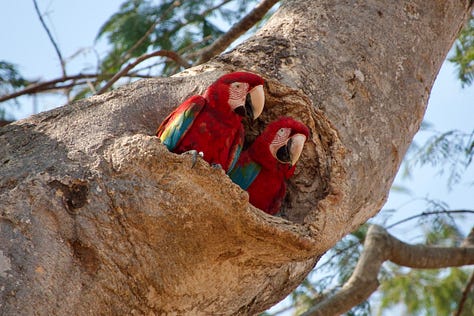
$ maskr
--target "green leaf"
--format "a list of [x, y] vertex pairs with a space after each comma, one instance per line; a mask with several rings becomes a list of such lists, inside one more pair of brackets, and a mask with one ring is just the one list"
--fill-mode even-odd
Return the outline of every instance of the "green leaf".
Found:
[[3, 89], [8, 86], [12, 88], [19, 88], [24, 87], [31, 83], [23, 77], [19, 72], [16, 65], [5, 61], [0, 61], [0, 86]]
[[457, 69], [458, 73], [458, 77], [461, 82], [462, 87], [468, 86], [472, 84], [474, 80], [474, 16], [471, 17], [464, 29], [461, 32], [457, 40], [456, 41], [453, 55], [447, 59], [451, 62], [454, 63]]
[[[223, 32], [215, 23], [216, 19], [225, 20], [231, 25], [238, 21], [256, 5], [256, 0], [233, 1], [197, 0], [182, 1], [170, 0], [157, 2], [149, 0], [127, 0], [121, 6], [118, 12], [113, 15], [103, 24], [98, 33], [97, 39], [105, 38], [111, 45], [111, 50], [103, 59], [101, 69], [103, 73], [115, 73], [132, 57], [137, 57], [151, 50], [170, 50], [178, 53], [192, 63], [199, 57], [195, 52], [215, 41]], [[161, 60], [160, 67], [150, 66], [159, 71], [155, 75], [171, 75], [183, 69], [172, 60], [163, 57], [156, 60]], [[139, 45], [135, 44], [142, 41]]]

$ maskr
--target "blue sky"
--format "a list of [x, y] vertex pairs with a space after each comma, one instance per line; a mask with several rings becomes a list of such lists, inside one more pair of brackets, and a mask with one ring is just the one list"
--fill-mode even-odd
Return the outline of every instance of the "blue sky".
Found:
[[[96, 65], [96, 54], [103, 55], [107, 48], [104, 41], [95, 42], [95, 38], [100, 27], [113, 13], [117, 12], [122, 1], [102, 1], [86, 0], [78, 1], [38, 0], [38, 5], [50, 30], [58, 45], [64, 58], [70, 60], [67, 64], [68, 74], [75, 74], [79, 72], [94, 72]], [[50, 41], [39, 20], [34, 8], [33, 1], [22, 1], [13, 2], [3, 1], [0, 5], [0, 43], [2, 43], [0, 51], [0, 59], [15, 63], [19, 68], [21, 74], [30, 79], [39, 79], [48, 80], [57, 78], [61, 76], [61, 70], [59, 60]], [[59, 98], [55, 96], [42, 98], [38, 105], [40, 111], [48, 109], [56, 105], [62, 105], [68, 102], [65, 97]], [[16, 118], [27, 116], [33, 113], [33, 101], [31, 97], [23, 97], [19, 99], [24, 106], [21, 111], [15, 114]], [[76, 55], [75, 59], [70, 59], [72, 55]]]
[[[427, 198], [441, 200], [447, 203], [450, 209], [474, 209], [474, 167], [468, 168], [461, 181], [450, 189], [447, 188], [447, 177], [448, 171], [446, 167], [444, 175], [439, 175], [440, 168], [435, 168], [428, 166], [415, 169], [410, 179], [405, 179], [399, 174], [394, 182], [409, 188], [413, 192], [410, 196], [394, 192], [390, 194], [389, 199], [384, 208], [393, 208], [398, 210], [396, 214], [397, 219], [410, 216], [423, 211], [426, 204], [424, 201], [411, 201], [417, 198]], [[443, 132], [455, 129], [471, 133], [474, 129], [474, 86], [462, 89], [460, 83], [456, 78], [455, 69], [451, 63], [445, 61], [438, 75], [431, 93], [427, 111], [425, 115], [425, 121], [431, 123], [434, 130]], [[474, 224], [474, 214], [468, 214], [464, 217], [462, 228], [466, 234]], [[394, 229], [390, 231], [403, 240], [412, 241], [413, 235], [404, 230]], [[413, 140], [421, 145], [434, 133], [420, 131]]]
[[[69, 75], [81, 72], [92, 72], [95, 66], [96, 54], [103, 55], [107, 48], [104, 42], [94, 43], [98, 29], [111, 15], [117, 11], [122, 1], [104, 1], [88, 0], [78, 1], [38, 0], [40, 10], [46, 14], [45, 18], [65, 58], [78, 54], [73, 61], [69, 62], [67, 67]], [[50, 42], [36, 15], [32, 1], [3, 1], [0, 5], [0, 34], [1, 50], [0, 59], [12, 62], [18, 65], [21, 73], [27, 77], [46, 80], [56, 78], [62, 75], [58, 59]], [[411, 179], [404, 179], [398, 175], [395, 183], [411, 189], [411, 194], [391, 193], [384, 209], [398, 209], [388, 223], [422, 212], [426, 209], [426, 203], [419, 198], [439, 199], [447, 203], [451, 209], [474, 209], [474, 187], [470, 184], [474, 182], [474, 167], [468, 170], [460, 183], [448, 191], [446, 177], [437, 175], [437, 170], [430, 167], [416, 168]], [[443, 131], [458, 129], [470, 133], [474, 128], [474, 86], [462, 89], [451, 64], [445, 62], [439, 74], [432, 91], [425, 120], [431, 123], [436, 130]], [[390, 230], [396, 237], [409, 242], [420, 242], [420, 230], [415, 229], [417, 221]], [[22, 97], [20, 101], [22, 105], [21, 110], [10, 108], [18, 119], [32, 114], [33, 102], [31, 97]], [[52, 96], [41, 98], [38, 107], [39, 112], [56, 106], [65, 104], [68, 100]], [[474, 224], [474, 214], [464, 216], [461, 227], [465, 234]], [[415, 136], [415, 141], [422, 144], [431, 134], [424, 132]], [[381, 220], [376, 218], [376, 223]]]

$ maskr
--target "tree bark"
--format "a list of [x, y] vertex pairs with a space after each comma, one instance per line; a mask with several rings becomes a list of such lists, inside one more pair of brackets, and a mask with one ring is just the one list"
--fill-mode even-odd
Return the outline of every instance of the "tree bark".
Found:
[[[84, 100], [2, 127], [0, 136], [0, 314], [32, 315], [137, 314], [254, 314], [267, 308], [284, 297], [298, 285], [324, 252], [343, 236], [377, 213], [383, 204], [402, 158], [422, 119], [431, 87], [439, 68], [471, 8], [466, 1], [295, 1], [284, 2], [279, 10], [257, 34], [231, 52], [173, 78], [144, 80], [109, 93]], [[248, 196], [221, 171], [212, 169], [202, 160], [192, 169], [190, 157], [169, 153], [153, 135], [156, 127], [166, 115], [187, 96], [201, 92], [222, 73], [244, 68], [261, 74], [266, 78], [266, 109], [262, 117], [247, 128], [249, 142], [271, 120], [281, 115], [290, 115], [306, 123], [312, 131], [284, 204], [285, 218], [272, 217], [249, 205]]]

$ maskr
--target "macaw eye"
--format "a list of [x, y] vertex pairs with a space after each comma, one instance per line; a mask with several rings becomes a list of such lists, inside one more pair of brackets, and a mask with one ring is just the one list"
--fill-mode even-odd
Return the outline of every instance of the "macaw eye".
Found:
[[243, 84], [239, 82], [235, 82], [231, 84], [231, 87], [235, 89], [240, 89], [244, 86], [241, 85]]
[[235, 82], [230, 85], [229, 90], [229, 103], [232, 107], [232, 105], [237, 106], [244, 105], [245, 103], [245, 98], [248, 91], [249, 85], [249, 84], [241, 82]]
[[291, 133], [291, 128], [280, 128], [276, 133], [276, 134], [272, 142], [272, 144], [281, 144], [287, 141], [287, 140]]

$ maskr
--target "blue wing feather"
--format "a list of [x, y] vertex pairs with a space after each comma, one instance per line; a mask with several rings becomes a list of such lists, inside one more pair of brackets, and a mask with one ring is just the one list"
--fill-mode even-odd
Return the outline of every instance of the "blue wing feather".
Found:
[[253, 182], [258, 175], [261, 169], [260, 165], [252, 161], [245, 164], [238, 165], [228, 173], [230, 178], [244, 190], [246, 190]]
[[236, 149], [235, 150], [233, 159], [229, 167], [227, 174], [229, 175], [231, 171], [232, 171], [236, 164], [238, 160], [242, 150], [242, 145], [238, 144], [240, 145], [236, 145]]
[[171, 151], [175, 149], [180, 141], [193, 124], [194, 120], [200, 112], [204, 106], [206, 101], [202, 96], [192, 96], [184, 102], [167, 117], [160, 126], [157, 131], [157, 135], [163, 144]]

